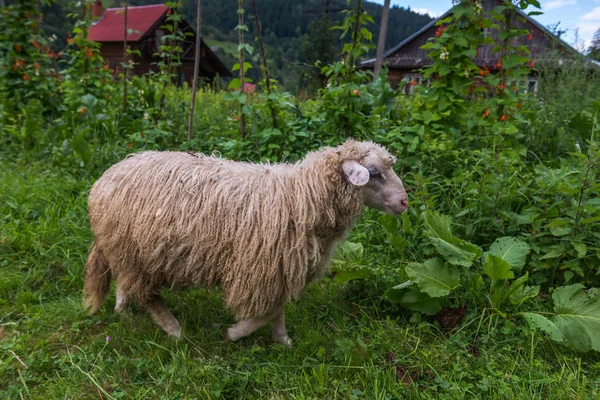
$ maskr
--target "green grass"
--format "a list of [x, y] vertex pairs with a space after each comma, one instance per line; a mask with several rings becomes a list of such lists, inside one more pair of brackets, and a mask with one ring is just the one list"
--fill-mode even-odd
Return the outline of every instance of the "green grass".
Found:
[[489, 327], [487, 314], [468, 314], [453, 331], [444, 330], [433, 320], [413, 315], [383, 300], [377, 282], [352, 282], [343, 286], [328, 278], [309, 287], [301, 300], [287, 306], [287, 325], [295, 345], [293, 350], [272, 343], [268, 327], [233, 344], [223, 341], [223, 331], [234, 319], [224, 310], [218, 291], [190, 290], [166, 294], [168, 305], [183, 324], [184, 338], [176, 342], [165, 335], [142, 310], [132, 307], [130, 316], [113, 315], [114, 294], [97, 315], [89, 316], [80, 308], [85, 259], [91, 239], [86, 213], [86, 198], [93, 179], [75, 172], [69, 174], [44, 162], [7, 161], [0, 164], [0, 398], [93, 399], [143, 398], [186, 399], [224, 398], [297, 399], [385, 399], [390, 398], [465, 399], [577, 399], [598, 398], [600, 386], [600, 360], [596, 353], [582, 356], [558, 346], [540, 334], [516, 334], [510, 329]]

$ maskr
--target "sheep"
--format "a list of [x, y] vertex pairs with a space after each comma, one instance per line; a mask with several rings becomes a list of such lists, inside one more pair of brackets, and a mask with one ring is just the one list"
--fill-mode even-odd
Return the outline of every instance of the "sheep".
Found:
[[367, 206], [396, 216], [408, 208], [407, 196], [401, 180], [391, 168], [397, 159], [376, 143], [348, 140], [338, 147], [326, 147], [308, 154], [296, 164], [258, 164], [232, 161], [196, 153], [147, 151], [132, 155], [109, 168], [92, 187], [88, 200], [90, 224], [94, 237], [86, 267], [83, 305], [95, 313], [106, 298], [112, 278], [116, 280], [116, 313], [125, 310], [130, 299], [144, 307], [158, 325], [176, 339], [181, 336], [181, 326], [167, 308], [160, 293], [162, 287], [175, 288], [188, 286], [221, 287], [225, 305], [240, 321], [226, 329], [225, 340], [236, 341], [272, 321], [274, 341], [292, 347], [285, 326], [284, 306], [287, 302], [298, 299], [305, 286], [325, 273], [337, 244], [341, 242]]

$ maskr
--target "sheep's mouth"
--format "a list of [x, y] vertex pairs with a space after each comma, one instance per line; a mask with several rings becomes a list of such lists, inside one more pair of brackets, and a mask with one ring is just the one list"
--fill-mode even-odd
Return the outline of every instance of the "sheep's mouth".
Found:
[[403, 213], [408, 209], [408, 204], [397, 204], [393, 205], [387, 204], [385, 205], [385, 209], [384, 211], [388, 214], [395, 216], [398, 216]]

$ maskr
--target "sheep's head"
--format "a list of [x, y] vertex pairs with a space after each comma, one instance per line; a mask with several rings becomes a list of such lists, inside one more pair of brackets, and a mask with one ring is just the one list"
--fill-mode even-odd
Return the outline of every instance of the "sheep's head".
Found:
[[358, 149], [359, 157], [351, 156], [342, 162], [342, 170], [349, 183], [361, 189], [366, 206], [380, 210], [393, 215], [397, 215], [405, 211], [408, 207], [407, 193], [401, 180], [393, 170], [393, 166], [396, 162], [396, 158], [390, 154], [381, 146], [371, 143], [349, 141], [342, 145], [342, 150], [345, 146], [350, 153], [356, 155]]

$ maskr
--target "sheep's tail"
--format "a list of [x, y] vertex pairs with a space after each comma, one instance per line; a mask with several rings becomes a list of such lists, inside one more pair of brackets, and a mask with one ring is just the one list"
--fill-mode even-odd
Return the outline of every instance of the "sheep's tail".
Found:
[[84, 286], [84, 297], [83, 302], [84, 308], [90, 308], [90, 314], [95, 313], [103, 303], [109, 290], [111, 279], [111, 272], [109, 268], [109, 264], [102, 251], [96, 244], [93, 244], [91, 253], [89, 256], [86, 267], [87, 271]]

